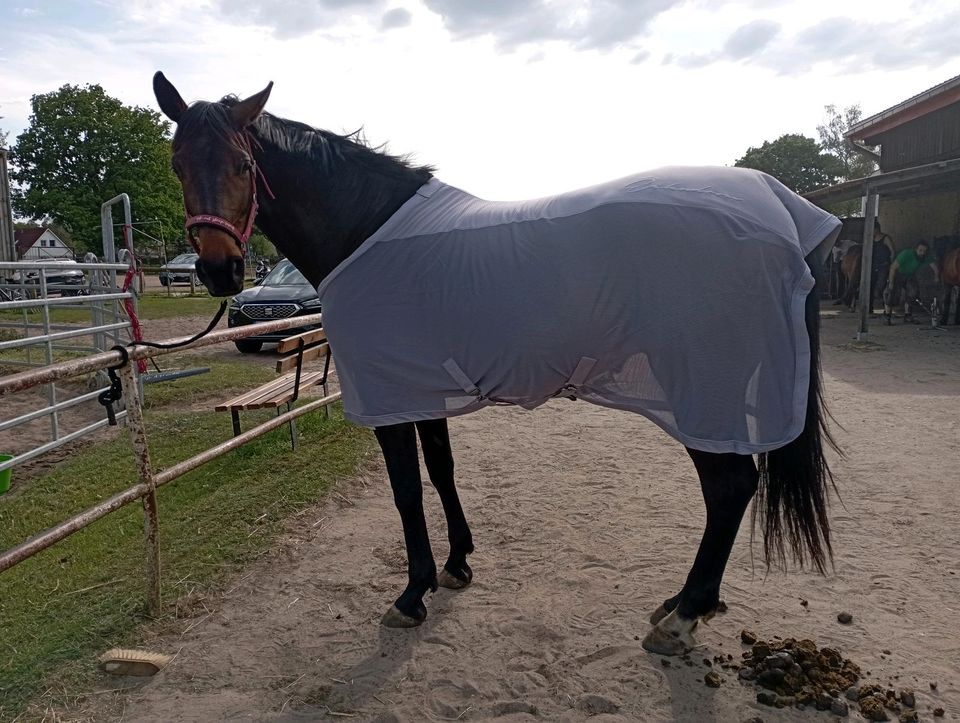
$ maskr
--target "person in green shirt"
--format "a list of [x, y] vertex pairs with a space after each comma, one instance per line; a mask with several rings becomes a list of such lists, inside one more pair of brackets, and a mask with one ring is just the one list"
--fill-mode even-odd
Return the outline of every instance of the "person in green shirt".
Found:
[[884, 291], [885, 316], [887, 325], [892, 324], [892, 307], [903, 295], [904, 301], [904, 323], [912, 322], [911, 303], [916, 301], [919, 296], [919, 285], [917, 281], [917, 272], [926, 265], [932, 266], [935, 279], [938, 280], [938, 272], [934, 257], [929, 251], [929, 243], [920, 240], [913, 249], [905, 249], [897, 255], [889, 270], [887, 285]]

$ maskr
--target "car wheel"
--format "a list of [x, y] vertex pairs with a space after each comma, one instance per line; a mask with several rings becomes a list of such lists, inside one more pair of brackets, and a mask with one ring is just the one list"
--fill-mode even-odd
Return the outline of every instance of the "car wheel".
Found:
[[263, 343], [258, 341], [253, 341], [246, 339], [236, 340], [235, 343], [236, 348], [242, 353], [255, 353], [261, 350]]

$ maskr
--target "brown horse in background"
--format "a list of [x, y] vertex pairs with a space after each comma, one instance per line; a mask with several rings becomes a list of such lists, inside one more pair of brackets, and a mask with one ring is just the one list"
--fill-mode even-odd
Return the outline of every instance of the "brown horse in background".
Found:
[[940, 263], [940, 280], [944, 287], [943, 308], [941, 323], [945, 324], [949, 322], [948, 317], [952, 302], [955, 300], [956, 306], [954, 317], [954, 324], [960, 324], [960, 246], [945, 253], [942, 257]]
[[843, 304], [853, 311], [857, 300], [859, 297], [859, 288], [860, 284], [862, 245], [857, 245], [850, 247], [840, 261], [840, 270], [845, 280], [845, 290], [842, 298]]

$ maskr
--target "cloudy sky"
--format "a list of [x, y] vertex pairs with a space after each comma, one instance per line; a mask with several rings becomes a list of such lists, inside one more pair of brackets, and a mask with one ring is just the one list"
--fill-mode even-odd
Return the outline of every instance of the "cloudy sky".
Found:
[[869, 116], [960, 73], [960, 4], [953, 0], [916, 0], [896, 3], [871, 0], [281, 0], [127, 0], [120, 2], [68, 0], [0, 0], [0, 128], [17, 133], [28, 124], [30, 95], [52, 91], [64, 84], [98, 83], [125, 103], [156, 107], [151, 88], [152, 72], [161, 68], [188, 101], [254, 93], [273, 80], [270, 112], [342, 133], [363, 126], [369, 140], [436, 166], [441, 179], [484, 197], [508, 199], [544, 195], [667, 164], [731, 164], [749, 147], [791, 132], [815, 136], [825, 105], [859, 105]]

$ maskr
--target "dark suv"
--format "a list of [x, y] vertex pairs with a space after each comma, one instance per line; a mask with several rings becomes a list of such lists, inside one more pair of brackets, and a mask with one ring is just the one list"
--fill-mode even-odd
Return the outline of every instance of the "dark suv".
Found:
[[[231, 300], [228, 313], [228, 326], [235, 327], [265, 321], [318, 313], [321, 307], [315, 289], [296, 269], [289, 260], [283, 260], [266, 276], [261, 284], [240, 293]], [[316, 328], [320, 326], [316, 324], [250, 337], [234, 342], [239, 352], [248, 353], [259, 351], [264, 343], [276, 343], [289, 336]]]

